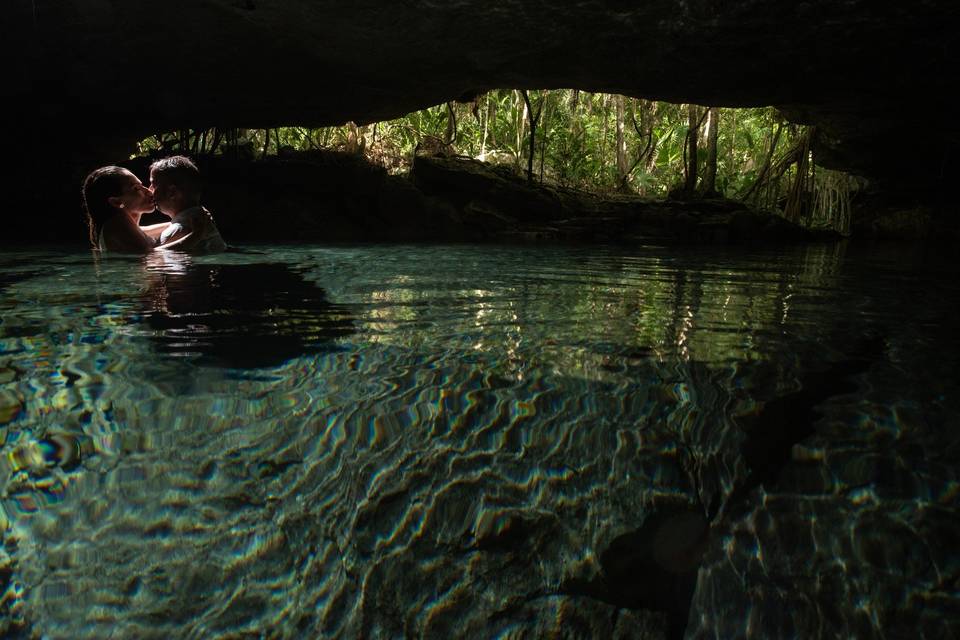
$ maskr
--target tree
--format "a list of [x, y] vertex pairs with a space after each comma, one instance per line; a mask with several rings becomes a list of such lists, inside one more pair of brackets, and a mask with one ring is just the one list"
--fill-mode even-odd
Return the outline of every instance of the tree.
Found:
[[455, 106], [453, 102], [446, 102], [447, 114], [447, 121], [444, 139], [445, 144], [449, 146], [453, 145], [457, 137], [457, 118], [455, 110]]
[[[349, 123], [332, 128], [281, 127], [267, 130], [220, 127], [163, 132], [139, 142], [140, 153], [153, 155], [222, 153], [251, 159], [270, 155], [276, 149], [349, 151], [360, 154], [395, 174], [409, 170], [415, 150], [443, 153], [454, 143], [459, 154], [492, 162], [510, 162], [532, 182], [537, 171], [541, 181], [598, 192], [635, 192], [645, 195], [665, 195], [678, 186], [689, 195], [740, 197], [759, 207], [785, 206], [789, 215], [805, 223], [810, 219], [811, 199], [819, 188], [809, 155], [803, 160], [801, 143], [807, 128], [785, 125], [775, 108], [721, 109], [675, 104], [579, 90], [536, 90], [495, 89], [462, 103], [444, 102], [368, 128]], [[806, 171], [806, 182], [796, 183], [795, 176]], [[820, 210], [839, 211], [840, 206], [831, 204]], [[831, 184], [843, 186], [847, 183], [835, 178]]]
[[772, 159], [781, 135], [783, 128], [783, 123], [779, 122], [775, 133], [771, 142], [763, 164], [758, 174], [756, 179], [745, 193], [740, 197], [744, 201], [748, 201], [752, 194], [759, 194], [758, 187], [764, 184], [768, 173], [772, 164]]
[[545, 96], [541, 97], [540, 102], [535, 114], [528, 93], [526, 89], [520, 91], [524, 101], [530, 129], [529, 142], [529, 150], [527, 172], [527, 178], [528, 182], [532, 182], [533, 178], [533, 166], [535, 151], [535, 144], [536, 128], [542, 112]]
[[616, 122], [615, 127], [617, 180], [618, 190], [625, 192], [629, 191], [628, 181], [630, 168], [628, 168], [625, 129], [624, 127], [626, 98], [622, 95], [617, 95], [615, 99], [616, 105]]
[[704, 196], [711, 197], [718, 195], [716, 191], [717, 159], [717, 155], [719, 120], [719, 110], [714, 107], [709, 107], [707, 113], [706, 135], [707, 141], [707, 154], [702, 186], [702, 192]]
[[809, 161], [811, 144], [816, 131], [816, 127], [809, 127], [800, 138], [797, 144], [797, 150], [795, 155], [796, 163], [796, 171], [784, 209], [784, 217], [798, 224], [802, 215], [805, 211], [805, 205], [809, 205], [814, 187], [814, 176], [811, 171], [812, 166]]
[[688, 126], [686, 138], [685, 156], [686, 162], [685, 181], [683, 190], [687, 194], [692, 194], [695, 192], [698, 178], [698, 140], [699, 118], [699, 111], [697, 105], [688, 104]]

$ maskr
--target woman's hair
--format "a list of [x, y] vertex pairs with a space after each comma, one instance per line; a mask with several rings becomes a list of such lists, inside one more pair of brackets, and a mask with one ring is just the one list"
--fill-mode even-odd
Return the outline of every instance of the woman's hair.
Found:
[[127, 170], [117, 166], [107, 166], [95, 170], [88, 175], [83, 184], [83, 201], [88, 223], [90, 241], [94, 249], [99, 249], [98, 237], [100, 231], [107, 219], [117, 214], [116, 209], [109, 203], [108, 198], [121, 195], [130, 178]]

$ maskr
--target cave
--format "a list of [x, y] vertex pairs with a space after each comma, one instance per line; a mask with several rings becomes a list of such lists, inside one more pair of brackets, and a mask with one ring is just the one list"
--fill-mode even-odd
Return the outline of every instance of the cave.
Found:
[[[0, 637], [530, 637], [637, 638], [954, 637], [960, 634], [960, 502], [958, 268], [951, 246], [960, 236], [950, 201], [959, 128], [949, 109], [960, 9], [946, 2], [650, 0], [646, 2], [358, 2], [342, 6], [298, 0], [10, 1], [1, 24], [10, 156], [3, 180], [9, 200], [0, 255]], [[99, 165], [120, 164], [147, 180], [151, 161], [137, 144], [164, 132], [373, 124], [502, 90], [576, 90], [705, 107], [772, 108], [787, 122], [816, 129], [810, 148], [817, 166], [864, 180], [862, 212], [892, 214], [883, 238], [816, 233], [726, 198], [639, 200], [546, 187], [470, 157], [415, 156], [410, 175], [393, 175], [356, 155], [317, 152], [268, 162], [211, 155], [202, 166], [217, 223], [232, 247], [209, 256], [156, 250], [137, 256], [89, 250], [81, 201], [82, 178]]]
[[[774, 105], [792, 122], [817, 125], [816, 158], [822, 165], [868, 177], [879, 191], [907, 201], [941, 202], [956, 161], [950, 148], [958, 136], [946, 103], [958, 54], [952, 36], [958, 22], [957, 11], [941, 1], [894, 7], [862, 2], [592, 2], [562, 7], [524, 1], [494, 8], [480, 4], [366, 3], [344, 10], [298, 3], [266, 3], [253, 0], [223, 0], [198, 5], [140, 2], [132, 4], [15, 2], [8, 7], [3, 27], [7, 70], [3, 93], [11, 125], [7, 133], [15, 159], [7, 174], [16, 209], [29, 221], [77, 208], [76, 186], [90, 168], [130, 157], [136, 141], [159, 131], [208, 127], [320, 126], [381, 121], [448, 100], [466, 99], [494, 88], [573, 88], [660, 100], [727, 107]], [[44, 224], [23, 224], [38, 238], [66, 239]], [[916, 135], [915, 124], [919, 113], [933, 114], [934, 130]]]

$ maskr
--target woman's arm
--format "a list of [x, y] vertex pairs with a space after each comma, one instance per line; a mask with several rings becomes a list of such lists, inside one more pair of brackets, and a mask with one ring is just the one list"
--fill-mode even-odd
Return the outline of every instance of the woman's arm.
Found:
[[184, 233], [188, 233], [192, 230], [184, 227], [180, 222], [173, 222], [159, 235], [159, 244], [166, 244], [182, 237]]
[[180, 246], [185, 244], [185, 242], [193, 236], [193, 232], [190, 232], [176, 237], [176, 239], [168, 241], [166, 243], [156, 246], [153, 250], [159, 251], [180, 248], [182, 249], [187, 247]]
[[139, 227], [142, 232], [155, 241], [157, 241], [164, 230], [171, 225], [170, 221], [156, 224], [141, 226]]

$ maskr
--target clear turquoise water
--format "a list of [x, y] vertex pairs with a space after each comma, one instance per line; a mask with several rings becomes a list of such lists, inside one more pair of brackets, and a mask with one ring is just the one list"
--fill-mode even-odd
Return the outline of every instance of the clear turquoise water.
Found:
[[0, 521], [5, 545], [0, 553], [0, 632], [56, 638], [149, 637], [540, 637], [553, 633], [592, 637], [944, 637], [960, 633], [958, 494], [958, 266], [920, 251], [816, 245], [776, 250], [615, 249], [590, 247], [261, 247], [216, 257], [94, 260], [87, 254], [28, 250], [0, 255]]

